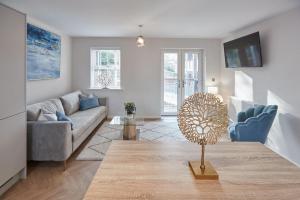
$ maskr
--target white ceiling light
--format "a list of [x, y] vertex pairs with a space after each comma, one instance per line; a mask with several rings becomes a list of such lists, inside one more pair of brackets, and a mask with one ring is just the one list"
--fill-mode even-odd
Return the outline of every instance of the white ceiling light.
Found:
[[140, 25], [138, 26], [140, 30], [140, 34], [137, 38], [136, 42], [138, 47], [144, 47], [145, 45], [145, 41], [141, 33], [141, 28], [142, 30], [143, 25]]

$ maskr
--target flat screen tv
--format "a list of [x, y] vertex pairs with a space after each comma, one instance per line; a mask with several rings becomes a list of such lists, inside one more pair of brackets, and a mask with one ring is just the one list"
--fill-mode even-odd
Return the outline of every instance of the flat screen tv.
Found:
[[263, 67], [261, 51], [260, 40], [259, 32], [256, 32], [251, 34], [231, 41], [224, 43], [224, 51], [226, 66], [226, 68], [249, 67]]

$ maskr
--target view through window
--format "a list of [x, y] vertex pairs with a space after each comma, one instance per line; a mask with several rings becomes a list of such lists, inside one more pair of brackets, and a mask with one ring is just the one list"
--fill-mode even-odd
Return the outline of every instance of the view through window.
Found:
[[201, 81], [203, 75], [202, 70], [203, 54], [201, 49], [166, 49], [162, 51], [163, 67], [163, 83], [162, 87], [163, 91], [162, 102], [162, 115], [176, 115], [178, 110], [186, 98], [194, 94], [194, 93], [202, 91], [203, 85]]
[[100, 88], [119, 89], [121, 88], [120, 69], [121, 68], [120, 61], [120, 49], [112, 48], [111, 49], [107, 48], [94, 48], [92, 49], [91, 50], [91, 88]]

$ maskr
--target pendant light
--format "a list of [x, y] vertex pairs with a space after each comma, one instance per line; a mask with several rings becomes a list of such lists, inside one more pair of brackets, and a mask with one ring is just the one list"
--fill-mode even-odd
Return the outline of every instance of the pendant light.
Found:
[[140, 30], [140, 35], [137, 37], [136, 42], [138, 47], [144, 47], [145, 45], [145, 41], [141, 33], [141, 28], [142, 30], [143, 25], [140, 25], [138, 26]]

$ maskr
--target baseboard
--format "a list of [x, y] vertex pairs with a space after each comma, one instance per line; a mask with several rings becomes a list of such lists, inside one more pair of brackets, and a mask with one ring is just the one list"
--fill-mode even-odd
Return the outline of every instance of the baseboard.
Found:
[[26, 177], [26, 170], [25, 168], [22, 170], [10, 179], [0, 187], [0, 197], [8, 190], [14, 185], [21, 179], [25, 179]]
[[279, 150], [277, 150], [268, 144], [266, 144], [264, 145], [272, 151], [279, 155], [288, 161], [294, 164], [295, 166], [300, 167], [300, 165], [297, 163], [288, 158], [284, 155], [279, 152], [277, 151]]
[[[137, 116], [137, 118], [142, 118], [146, 121], [157, 120], [161, 120], [161, 116]], [[111, 121], [109, 120], [112, 120], [113, 116], [109, 116], [108, 115], [107, 120]]]
[[144, 120], [161, 120], [161, 116], [145, 116], [141, 118], [144, 118]]

